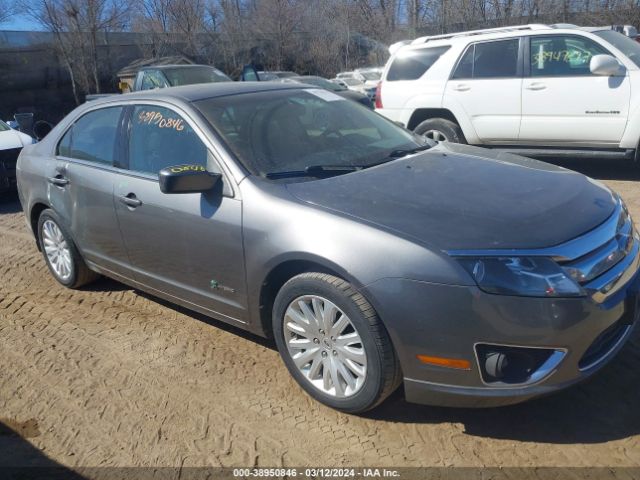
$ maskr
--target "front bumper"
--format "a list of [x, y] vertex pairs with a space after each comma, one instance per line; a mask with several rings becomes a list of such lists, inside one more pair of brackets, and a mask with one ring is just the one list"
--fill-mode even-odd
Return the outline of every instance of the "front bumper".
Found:
[[[476, 287], [444, 285], [403, 279], [383, 279], [366, 286], [362, 291], [371, 301], [388, 329], [402, 366], [406, 399], [411, 402], [433, 405], [465, 407], [486, 407], [513, 404], [566, 388], [587, 378], [604, 366], [622, 348], [637, 322], [640, 278], [635, 260], [627, 269], [625, 281], [604, 302], [596, 302], [593, 297], [553, 299], [494, 295], [485, 293]], [[524, 385], [489, 385], [483, 381], [475, 346], [480, 344], [556, 349], [564, 352], [562, 361], [539, 381]], [[424, 355], [467, 360], [471, 366], [469, 370], [455, 369], [420, 363], [416, 355]], [[593, 352], [604, 331], [618, 332], [600, 350]]]

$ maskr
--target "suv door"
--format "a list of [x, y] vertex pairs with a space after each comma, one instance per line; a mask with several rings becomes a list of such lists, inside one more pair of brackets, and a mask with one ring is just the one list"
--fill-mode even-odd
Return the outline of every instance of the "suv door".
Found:
[[113, 189], [118, 153], [119, 128], [123, 117], [123, 106], [96, 109], [84, 114], [69, 127], [58, 144], [56, 151], [55, 171], [50, 173], [49, 182], [49, 197], [53, 208], [66, 224], [85, 260], [115, 273], [124, 274], [128, 271], [129, 265], [127, 255], [123, 245], [113, 204]]
[[[488, 143], [506, 143], [517, 141], [521, 117], [521, 96], [523, 44], [519, 38], [481, 42], [469, 45], [461, 57], [446, 86], [443, 107], [455, 110], [463, 110], [473, 126], [480, 141]], [[451, 108], [454, 101], [458, 108]]]
[[520, 136], [521, 143], [554, 145], [558, 144], [617, 147], [622, 137], [628, 116], [630, 97], [630, 81], [624, 69], [619, 76], [600, 76], [592, 74], [589, 67], [592, 55], [610, 54], [603, 46], [588, 38], [576, 35], [542, 35], [530, 37], [529, 42], [522, 98], [523, 115]]
[[[129, 120], [129, 136], [127, 145], [128, 173], [120, 178], [115, 189], [116, 210], [125, 245], [137, 279], [140, 283], [175, 297], [191, 307], [199, 307], [214, 315], [222, 315], [233, 320], [246, 321], [246, 294], [243, 245], [241, 230], [242, 203], [235, 197], [230, 183], [194, 126], [185, 116], [166, 106], [148, 104], [133, 106]], [[223, 173], [223, 181], [218, 184], [220, 189], [205, 193], [163, 194], [159, 189], [158, 173], [162, 168], [183, 164], [194, 164], [203, 166], [212, 172]]]

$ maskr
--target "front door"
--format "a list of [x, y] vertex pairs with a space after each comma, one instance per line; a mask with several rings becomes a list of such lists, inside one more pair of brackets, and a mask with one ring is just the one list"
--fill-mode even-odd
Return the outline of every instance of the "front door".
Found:
[[610, 54], [605, 48], [589, 38], [575, 35], [545, 35], [531, 37], [528, 58], [528, 74], [524, 80], [522, 94], [522, 120], [519, 143], [578, 146], [606, 146], [617, 147], [621, 139], [627, 122], [630, 98], [630, 81], [623, 68], [618, 76], [600, 76], [592, 74], [589, 67], [591, 58], [597, 54]]
[[152, 288], [178, 298], [184, 302], [232, 320], [247, 321], [247, 311], [243, 248], [241, 231], [242, 203], [235, 196], [225, 175], [218, 189], [207, 193], [163, 194], [159, 188], [158, 171], [171, 165], [194, 164], [205, 166], [209, 171], [221, 173], [218, 164], [190, 123], [174, 110], [156, 105], [140, 105], [133, 108], [130, 120], [128, 151], [128, 174], [120, 175], [114, 189], [116, 209], [125, 244], [138, 281]]
[[462, 56], [451, 78], [447, 84], [443, 102], [443, 106], [452, 110], [463, 110], [471, 122], [480, 141], [488, 143], [511, 143], [517, 141], [521, 117], [521, 51], [519, 38], [496, 41], [482, 42], [470, 45]]

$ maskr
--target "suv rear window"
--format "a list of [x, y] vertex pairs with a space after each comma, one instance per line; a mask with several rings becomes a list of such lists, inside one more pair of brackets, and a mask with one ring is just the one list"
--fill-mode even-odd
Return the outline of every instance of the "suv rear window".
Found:
[[444, 53], [451, 47], [449, 46], [438, 47], [409, 50], [399, 52], [390, 67], [386, 79], [388, 81], [415, 80], [421, 77], [440, 57]]
[[511, 78], [517, 76], [519, 41], [518, 39], [511, 39], [498, 41], [478, 43], [470, 46], [462, 56], [452, 76], [452, 79], [492, 78]]

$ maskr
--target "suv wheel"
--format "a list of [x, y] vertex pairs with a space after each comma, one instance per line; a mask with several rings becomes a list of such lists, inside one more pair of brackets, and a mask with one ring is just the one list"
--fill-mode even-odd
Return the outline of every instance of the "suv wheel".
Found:
[[38, 237], [41, 249], [47, 265], [55, 279], [64, 286], [71, 288], [78, 288], [96, 279], [100, 276], [88, 268], [85, 263], [70, 236], [62, 225], [54, 211], [46, 208], [41, 214], [38, 223]]
[[278, 349], [289, 372], [305, 391], [315, 399], [333, 408], [350, 413], [359, 413], [375, 407], [397, 388], [401, 379], [398, 361], [387, 332], [370, 304], [345, 281], [332, 275], [317, 273], [305, 273], [292, 278], [282, 287], [275, 300], [273, 314], [273, 328]]
[[422, 122], [413, 130], [417, 134], [423, 136], [435, 141], [442, 142], [449, 142], [467, 144], [466, 140], [459, 125], [451, 121], [440, 118], [433, 118]]

